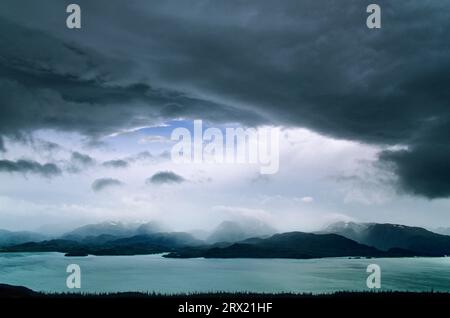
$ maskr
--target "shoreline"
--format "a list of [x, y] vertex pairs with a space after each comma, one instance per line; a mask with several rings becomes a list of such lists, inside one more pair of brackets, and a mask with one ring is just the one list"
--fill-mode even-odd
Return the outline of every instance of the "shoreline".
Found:
[[377, 291], [340, 291], [325, 293], [315, 293], [303, 292], [299, 293], [287, 292], [272, 293], [268, 292], [220, 292], [222, 291], [206, 292], [176, 293], [170, 294], [151, 292], [140, 292], [136, 291], [91, 293], [81, 292], [39, 292], [24, 286], [5, 284], [0, 283], [0, 298], [18, 298], [22, 297], [27, 298], [53, 298], [57, 299], [90, 298], [178, 298], [224, 298], [239, 297], [260, 299], [267, 298], [336, 298], [359, 297], [379, 297], [392, 296], [396, 297], [403, 296], [422, 296], [426, 295], [450, 298], [450, 292], [434, 291], [399, 291], [395, 290]]
[[366, 260], [389, 259], [429, 259], [450, 258], [450, 255], [434, 256], [427, 256], [423, 255], [413, 256], [352, 256], [308, 257], [301, 258], [285, 257], [206, 257], [202, 256], [192, 257], [166, 257], [171, 252], [139, 254], [104, 254], [98, 255], [94, 254], [78, 255], [68, 255], [68, 253], [55, 251], [0, 251], [0, 255], [11, 254], [27, 254], [31, 255], [46, 254], [58, 254], [68, 259], [76, 258], [97, 257], [124, 257], [147, 256], [159, 256], [166, 259], [202, 259], [209, 260], [207, 259], [226, 260], [267, 260], [309, 260], [332, 259]]

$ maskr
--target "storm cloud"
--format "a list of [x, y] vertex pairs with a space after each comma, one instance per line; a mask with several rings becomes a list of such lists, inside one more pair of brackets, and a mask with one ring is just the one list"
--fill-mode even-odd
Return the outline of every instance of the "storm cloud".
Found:
[[[45, 128], [78, 132], [93, 139], [128, 128], [143, 126], [175, 118], [200, 118], [220, 123], [237, 122], [246, 125], [274, 124], [290, 127], [305, 127], [325, 135], [382, 146], [402, 146], [408, 150], [385, 151], [380, 154], [380, 160], [396, 172], [401, 191], [431, 198], [450, 197], [450, 188], [445, 181], [450, 174], [448, 139], [450, 135], [450, 92], [447, 88], [450, 78], [450, 20], [448, 16], [450, 4], [443, 1], [411, 2], [378, 1], [382, 11], [383, 27], [379, 30], [368, 30], [365, 25], [367, 1], [347, 1], [344, 6], [341, 1], [205, 1], [196, 0], [188, 2], [170, 1], [126, 4], [108, 1], [78, 1], [88, 16], [79, 33], [61, 28], [65, 12], [63, 3], [56, 1], [29, 5], [24, 10], [19, 1], [5, 1], [0, 4], [0, 39], [3, 43], [0, 53], [0, 135], [26, 133]], [[61, 19], [45, 18], [60, 13]]]
[[17, 161], [5, 160], [0, 160], [0, 172], [18, 173], [27, 174], [29, 173], [36, 174], [46, 177], [52, 177], [60, 175], [62, 173], [59, 167], [52, 163], [41, 164], [41, 163], [31, 160], [22, 159]]
[[98, 178], [100, 179], [96, 179], [92, 184], [91, 187], [94, 192], [99, 192], [104, 190], [108, 188], [121, 186], [124, 184], [120, 180], [112, 178]]
[[102, 165], [106, 167], [115, 168], [125, 168], [129, 165], [127, 161], [120, 159], [116, 159], [118, 160], [111, 160], [103, 162]]
[[0, 135], [0, 152], [6, 152], [6, 148], [5, 148], [3, 139]]
[[90, 166], [95, 164], [95, 160], [91, 157], [88, 155], [77, 152], [73, 152], [71, 157], [71, 161], [76, 164], [84, 166]]
[[181, 183], [185, 181], [185, 178], [173, 172], [169, 171], [162, 171], [156, 173], [151, 177], [146, 180], [147, 185], [148, 184], [154, 184], [158, 185], [163, 184], [168, 184]]
[[78, 173], [84, 170], [92, 167], [96, 165], [96, 163], [95, 159], [94, 159], [88, 155], [75, 151], [71, 153], [71, 157], [69, 163], [68, 161], [67, 171], [73, 173]]

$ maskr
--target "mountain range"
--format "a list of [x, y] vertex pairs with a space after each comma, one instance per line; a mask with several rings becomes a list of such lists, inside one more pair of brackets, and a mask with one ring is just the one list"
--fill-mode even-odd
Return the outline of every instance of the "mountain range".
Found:
[[1, 230], [0, 228], [0, 246], [10, 246], [32, 241], [42, 241], [49, 238], [45, 235], [39, 234], [34, 232], [24, 231], [13, 231]]
[[94, 224], [90, 224], [82, 226], [62, 235], [61, 238], [63, 239], [79, 241], [91, 237], [97, 237], [103, 235], [109, 235], [117, 238], [121, 238], [158, 233], [168, 231], [166, 227], [156, 222], [152, 221], [147, 223], [133, 223], [111, 222], [105, 222]]
[[339, 222], [331, 225], [323, 231], [318, 233], [332, 233], [340, 235], [365, 245], [372, 246], [383, 251], [386, 251], [393, 248], [399, 248], [410, 251], [418, 255], [435, 256], [450, 255], [450, 236], [435, 233], [419, 227], [412, 227], [403, 225], [391, 224], [367, 223]]
[[102, 255], [127, 255], [165, 253], [165, 257], [178, 258], [200, 257], [211, 258], [310, 258], [333, 257], [381, 257], [438, 256], [450, 255], [450, 236], [435, 233], [419, 227], [391, 224], [343, 222], [334, 223], [321, 231], [313, 233], [296, 232], [276, 233], [274, 229], [263, 224], [256, 224], [250, 228], [234, 222], [226, 221], [218, 226], [205, 240], [198, 239], [188, 232], [171, 232], [156, 222], [129, 224], [117, 222], [107, 222], [82, 226], [58, 237], [51, 239], [28, 232], [14, 232], [0, 231], [0, 252], [61, 252], [69, 256]]

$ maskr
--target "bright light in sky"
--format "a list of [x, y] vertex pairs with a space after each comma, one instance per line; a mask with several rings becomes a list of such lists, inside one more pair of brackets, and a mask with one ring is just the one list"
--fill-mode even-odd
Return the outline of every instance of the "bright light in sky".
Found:
[[[282, 128], [280, 142], [280, 171], [272, 175], [261, 175], [257, 165], [247, 164], [173, 164], [169, 154], [174, 142], [170, 140], [170, 133], [177, 127], [187, 127], [192, 130], [192, 121], [174, 121], [158, 126], [132, 130], [104, 138], [99, 145], [89, 145], [81, 135], [56, 132], [51, 130], [35, 132], [33, 146], [7, 139], [6, 144], [9, 150], [2, 158], [10, 160], [24, 158], [41, 162], [52, 162], [62, 167], [62, 174], [51, 178], [31, 174], [9, 173], [0, 175], [4, 181], [0, 186], [1, 215], [0, 220], [3, 227], [13, 229], [32, 229], [48, 224], [61, 225], [118, 220], [129, 222], [158, 220], [177, 230], [208, 229], [224, 220], [252, 217], [263, 220], [279, 230], [297, 229], [315, 230], [328, 223], [339, 220], [384, 221], [387, 215], [373, 211], [396, 209], [399, 198], [389, 183], [393, 176], [386, 171], [374, 165], [380, 148], [343, 140], [328, 138], [304, 129]], [[413, 223], [421, 221], [421, 203], [413, 199], [403, 199], [411, 208], [408, 219]], [[171, 172], [181, 178], [175, 182], [152, 183], [147, 180], [159, 172]], [[95, 189], [93, 185], [95, 181], [105, 180], [101, 188]], [[79, 153], [84, 160], [75, 160], [73, 153]], [[433, 213], [442, 213], [438, 208]]]

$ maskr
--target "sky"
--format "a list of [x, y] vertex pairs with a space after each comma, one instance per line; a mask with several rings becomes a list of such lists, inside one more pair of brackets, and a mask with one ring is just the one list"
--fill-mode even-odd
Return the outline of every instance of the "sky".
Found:
[[[382, 29], [371, 30], [366, 27], [366, 6], [374, 1], [251, 0], [133, 1], [76, 1], [82, 9], [82, 29], [66, 28], [66, 6], [74, 1], [44, 1], [4, 0], [0, 7], [0, 229], [31, 230], [49, 228], [71, 228], [82, 224], [112, 220], [128, 222], [159, 220], [175, 230], [210, 229], [224, 220], [259, 219], [280, 230], [316, 230], [334, 221], [385, 222], [428, 227], [450, 227], [450, 58], [450, 4], [444, 1], [377, 1], [382, 10]], [[279, 171], [263, 175], [256, 164], [178, 164], [170, 158], [174, 143], [170, 137], [175, 128], [184, 127], [193, 133], [193, 120], [202, 120], [205, 126], [225, 131], [229, 127], [261, 130], [268, 127], [279, 131]]]

